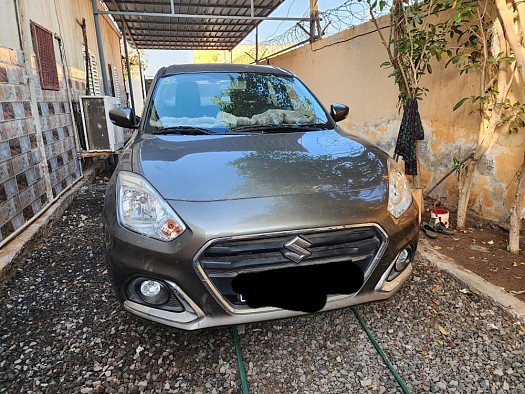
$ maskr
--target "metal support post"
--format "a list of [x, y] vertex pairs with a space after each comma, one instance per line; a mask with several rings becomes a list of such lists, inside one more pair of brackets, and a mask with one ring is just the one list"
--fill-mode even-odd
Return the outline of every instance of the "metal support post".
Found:
[[310, 41], [311, 43], [320, 39], [322, 35], [321, 27], [319, 18], [318, 5], [318, 0], [310, 0], [310, 27], [309, 31], [310, 37]]
[[99, 16], [97, 0], [92, 0], [93, 11], [95, 26], [98, 47], [99, 57], [102, 75], [104, 92], [105, 95], [109, 97], [110, 93], [108, 78], [104, 53], [102, 38]]
[[128, 77], [128, 85], [129, 91], [130, 105], [132, 109], [134, 114], [135, 114], [135, 107], [133, 89], [131, 72], [127, 42], [125, 35], [123, 35], [123, 42], [125, 54], [125, 59]]
[[[256, 25], [255, 30], [255, 63], [257, 63], [259, 58], [259, 50], [258, 46], [259, 36], [258, 25]], [[251, 18], [254, 18], [254, 0], [251, 0], [250, 4], [250, 8], [251, 12], [250, 14]]]
[[143, 101], [144, 101], [146, 97], [145, 84], [141, 59], [140, 51], [137, 48], [138, 62], [139, 70], [141, 86], [142, 95]]
[[255, 43], [255, 62], [257, 63], [259, 60], [259, 33], [258, 26], [256, 26], [256, 32], [255, 38], [256, 36]]

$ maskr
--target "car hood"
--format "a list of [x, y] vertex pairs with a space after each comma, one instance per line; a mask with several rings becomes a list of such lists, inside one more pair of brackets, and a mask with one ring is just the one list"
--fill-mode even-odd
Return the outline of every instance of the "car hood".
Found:
[[387, 176], [386, 154], [376, 147], [357, 138], [341, 134], [334, 130], [320, 131], [262, 134], [189, 135], [144, 135], [132, 145], [133, 171], [142, 175], [168, 200], [199, 201], [212, 201], [320, 193], [353, 193], [364, 190], [380, 190], [381, 197], [374, 193], [377, 200], [385, 200]]

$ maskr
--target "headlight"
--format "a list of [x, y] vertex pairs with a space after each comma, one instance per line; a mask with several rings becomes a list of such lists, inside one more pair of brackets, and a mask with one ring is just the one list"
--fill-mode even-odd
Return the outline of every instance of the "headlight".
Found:
[[388, 163], [389, 171], [389, 191], [388, 210], [394, 217], [398, 218], [408, 209], [412, 202], [412, 196], [408, 182], [403, 170], [393, 159], [389, 159]]
[[177, 237], [185, 231], [186, 226], [167, 203], [151, 185], [142, 177], [133, 173], [123, 171], [118, 173], [117, 184], [117, 208], [119, 224], [131, 230], [149, 237], [164, 241], [171, 241]]

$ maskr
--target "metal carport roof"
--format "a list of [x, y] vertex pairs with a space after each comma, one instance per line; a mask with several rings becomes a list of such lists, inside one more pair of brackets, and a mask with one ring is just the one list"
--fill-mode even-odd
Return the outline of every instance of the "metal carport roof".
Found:
[[108, 10], [93, 10], [97, 14], [111, 14], [130, 43], [137, 49], [202, 49], [231, 50], [243, 40], [262, 20], [304, 20], [304, 18], [277, 18], [268, 16], [285, 0], [102, 0]]
[[[100, 63], [105, 66], [105, 61], [99, 17], [101, 15], [111, 15], [123, 33], [126, 66], [129, 71], [129, 61], [127, 41], [137, 49], [161, 49], [184, 50], [200, 49], [209, 50], [231, 50], [245, 38], [263, 20], [305, 21], [305, 18], [277, 17], [268, 16], [285, 0], [92, 0]], [[102, 66], [101, 69], [105, 96], [110, 94], [106, 67]], [[131, 77], [131, 73], [127, 73], [132, 106], [134, 101]], [[311, 11], [317, 9], [317, 0], [310, 0]]]

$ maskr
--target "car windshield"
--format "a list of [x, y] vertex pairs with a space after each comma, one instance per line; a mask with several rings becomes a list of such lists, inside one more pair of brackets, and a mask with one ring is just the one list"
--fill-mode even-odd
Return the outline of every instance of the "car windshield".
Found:
[[213, 73], [196, 73], [180, 74], [163, 77], [158, 81], [154, 92], [153, 103], [149, 117], [149, 131], [156, 133], [201, 134], [233, 132], [289, 132], [304, 129], [305, 131], [328, 128], [329, 122], [325, 111], [304, 85], [296, 77], [247, 72], [233, 73]]

